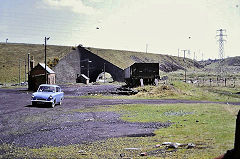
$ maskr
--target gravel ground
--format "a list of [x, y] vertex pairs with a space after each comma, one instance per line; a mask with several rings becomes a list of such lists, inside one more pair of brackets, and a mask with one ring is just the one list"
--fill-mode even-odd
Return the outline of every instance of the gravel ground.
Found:
[[[0, 144], [6, 143], [18, 146], [41, 147], [45, 145], [52, 146], [60, 146], [72, 144], [78, 144], [100, 140], [113, 137], [136, 136], [153, 135], [153, 130], [161, 128], [168, 127], [171, 123], [142, 123], [138, 122], [134, 123], [127, 122], [120, 120], [120, 114], [113, 112], [77, 112], [72, 110], [77, 109], [81, 109], [100, 106], [99, 105], [135, 104], [141, 103], [146, 104], [182, 103], [210, 103], [206, 101], [165, 100], [153, 100], [109, 99], [93, 99], [71, 98], [66, 97], [61, 106], [56, 106], [55, 108], [43, 107], [32, 107], [30, 101], [32, 93], [20, 88], [16, 89], [0, 89]], [[107, 85], [102, 86], [62, 86], [66, 96], [70, 96], [87, 95], [88, 93], [101, 92], [107, 93], [112, 90], [113, 90], [120, 86], [114, 85]], [[239, 105], [240, 103], [233, 103]]]

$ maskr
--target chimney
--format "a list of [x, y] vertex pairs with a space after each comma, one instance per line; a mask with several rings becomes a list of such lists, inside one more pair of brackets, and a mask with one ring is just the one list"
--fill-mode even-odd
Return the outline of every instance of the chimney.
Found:
[[34, 62], [34, 58], [35, 57], [31, 56], [30, 66], [30, 70], [32, 70], [34, 68], [34, 64], [35, 60]]

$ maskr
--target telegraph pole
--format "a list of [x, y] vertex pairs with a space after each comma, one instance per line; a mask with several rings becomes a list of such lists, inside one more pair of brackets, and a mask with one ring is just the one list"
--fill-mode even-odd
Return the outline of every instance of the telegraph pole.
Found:
[[225, 41], [224, 36], [228, 36], [223, 33], [226, 33], [226, 30], [224, 29], [220, 29], [216, 31], [219, 33], [219, 34], [215, 36], [219, 37], [219, 41], [218, 39], [219, 45], [219, 60], [220, 58], [219, 65], [220, 73], [222, 76], [223, 70], [223, 68], [222, 63], [224, 59], [224, 43], [226, 40]]
[[88, 78], [90, 78], [89, 75], [89, 62], [90, 62], [88, 58], [87, 60], [87, 74]]
[[19, 58], [19, 86], [21, 83], [21, 60]]
[[193, 63], [194, 69], [194, 74], [195, 72], [195, 64], [196, 56], [195, 58], [195, 53], [194, 51]]
[[188, 58], [191, 59], [191, 53], [189, 49], [188, 52]]
[[104, 64], [104, 84], [105, 82], [105, 62]]
[[[184, 65], [186, 64], [185, 57], [186, 52], [190, 50], [182, 50], [184, 53]], [[185, 76], [184, 74], [185, 78], [185, 83], [186, 81], [186, 68], [184, 70], [185, 72]], [[185, 67], [186, 67], [187, 66], [185, 66]]]
[[23, 82], [26, 82], [26, 73], [27, 75], [26, 70], [26, 66], [27, 68], [26, 63], [26, 58], [25, 61], [25, 81]]
[[45, 37], [45, 80], [46, 84], [48, 84], [47, 71], [47, 49], [46, 51], [47, 47], [47, 45], [46, 47], [47, 43], [47, 40], [51, 39], [49, 38], [51, 37], [46, 38], [48, 37]]

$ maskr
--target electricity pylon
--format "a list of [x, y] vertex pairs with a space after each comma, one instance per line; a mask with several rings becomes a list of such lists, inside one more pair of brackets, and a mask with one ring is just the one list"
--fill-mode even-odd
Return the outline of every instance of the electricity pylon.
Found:
[[223, 68], [224, 54], [224, 43], [226, 40], [225, 41], [224, 36], [228, 36], [223, 33], [226, 33], [226, 30], [224, 29], [220, 29], [216, 31], [220, 34], [216, 35], [218, 38], [219, 36], [219, 41], [218, 39], [219, 45], [219, 65], [220, 75], [222, 76], [224, 70]]

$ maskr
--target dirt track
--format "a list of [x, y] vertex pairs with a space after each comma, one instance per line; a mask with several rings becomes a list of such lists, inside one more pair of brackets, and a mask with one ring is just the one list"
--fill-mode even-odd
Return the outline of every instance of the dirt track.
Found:
[[[7, 143], [19, 146], [40, 147], [44, 145], [57, 146], [73, 144], [77, 144], [104, 139], [112, 137], [131, 136], [151, 135], [155, 129], [166, 127], [170, 125], [170, 123], [130, 123], [121, 120], [119, 114], [112, 112], [78, 112], [72, 110], [99, 106], [100, 105], [134, 104], [140, 103], [149, 104], [180, 103], [209, 103], [204, 101], [200, 102], [195, 101], [173, 100], [129, 100], [101, 99], [85, 99], [70, 97], [72, 98], [66, 97], [62, 105], [54, 108], [42, 107], [32, 107], [30, 102], [31, 96], [31, 92], [26, 91], [23, 89], [0, 89], [0, 144]], [[107, 86], [96, 86], [80, 89], [77, 87], [63, 87], [65, 91], [65, 96], [83, 95], [90, 90], [94, 91], [112, 90], [117, 86]]]

